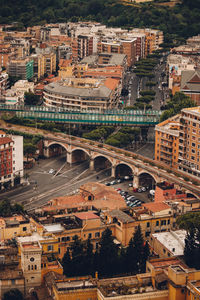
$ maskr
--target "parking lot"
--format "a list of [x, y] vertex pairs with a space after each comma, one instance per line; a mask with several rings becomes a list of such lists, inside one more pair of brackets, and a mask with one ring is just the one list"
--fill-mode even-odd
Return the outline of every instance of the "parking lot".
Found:
[[131, 176], [125, 176], [124, 178], [118, 179], [113, 180], [104, 182], [106, 185], [111, 186], [116, 190], [118, 191], [118, 193], [122, 195], [122, 196], [125, 200], [127, 204], [127, 206], [134, 207], [140, 206], [143, 203], [151, 202], [153, 198], [149, 197], [149, 189], [148, 187], [138, 188], [140, 189], [135, 189], [132, 187], [133, 179]]

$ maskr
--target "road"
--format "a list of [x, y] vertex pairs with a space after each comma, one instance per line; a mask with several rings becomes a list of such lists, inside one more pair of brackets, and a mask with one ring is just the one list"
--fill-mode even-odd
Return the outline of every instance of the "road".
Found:
[[[23, 204], [25, 209], [28, 210], [34, 207], [39, 207], [54, 197], [64, 196], [67, 195], [72, 194], [78, 190], [81, 185], [89, 181], [97, 181], [96, 177], [98, 174], [98, 181], [105, 180], [107, 176], [109, 178], [109, 170], [104, 170], [97, 172], [93, 171], [93, 172], [88, 169], [89, 165], [89, 162], [85, 162], [71, 166], [65, 163], [65, 158], [63, 157], [54, 158], [41, 160], [35, 165], [33, 169], [26, 171], [28, 178], [29, 185], [24, 186], [16, 189], [12, 191], [2, 193], [2, 198], [8, 198], [13, 203], [17, 202]], [[49, 171], [51, 168], [57, 171], [62, 168], [60, 172], [56, 175], [54, 174], [50, 174]]]

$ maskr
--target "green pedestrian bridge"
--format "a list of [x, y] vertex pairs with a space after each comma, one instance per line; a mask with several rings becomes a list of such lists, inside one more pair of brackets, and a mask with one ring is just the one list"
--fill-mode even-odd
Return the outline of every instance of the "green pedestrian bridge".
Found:
[[35, 120], [58, 122], [75, 124], [90, 125], [103, 125], [136, 126], [154, 126], [159, 123], [161, 111], [155, 110], [122, 110], [116, 109], [110, 110], [106, 110], [99, 112], [92, 110], [66, 110], [62, 108], [50, 108], [43, 106], [34, 106], [12, 105], [8, 105], [0, 104], [0, 112], [9, 112], [14, 114], [18, 117]]

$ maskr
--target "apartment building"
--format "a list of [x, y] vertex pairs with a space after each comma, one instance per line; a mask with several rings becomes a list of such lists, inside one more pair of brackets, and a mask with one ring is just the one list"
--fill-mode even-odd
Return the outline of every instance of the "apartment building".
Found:
[[8, 65], [8, 72], [9, 76], [18, 77], [21, 79], [25, 80], [32, 79], [34, 74], [33, 69], [33, 65], [34, 63], [32, 59], [27, 57], [19, 59], [11, 60], [10, 61]]
[[0, 131], [0, 154], [1, 158], [0, 161], [1, 179], [0, 181], [1, 185], [1, 189], [3, 189], [18, 183], [20, 183], [21, 180], [23, 176], [23, 137], [19, 136], [9, 136], [4, 133], [6, 132]]
[[136, 47], [137, 39], [135, 38], [114, 39], [110, 39], [105, 37], [105, 38], [98, 42], [98, 53], [110, 53], [123, 54], [127, 56], [127, 66], [129, 67], [133, 66], [136, 61]]
[[[42, 45], [41, 43], [39, 48], [38, 46], [35, 50], [37, 55], [42, 55], [41, 61], [39, 62], [40, 70], [40, 76], [44, 75], [43, 74], [43, 64], [44, 66], [44, 73], [49, 74], [47, 75], [51, 74], [56, 71], [56, 55], [55, 51], [52, 47], [48, 47], [47, 45], [43, 43]], [[43, 62], [42, 60], [43, 58]], [[37, 64], [35, 65], [37, 66]], [[37, 71], [37, 67], [36, 68]]]
[[181, 111], [180, 124], [179, 147], [179, 151], [178, 162], [179, 170], [186, 172], [195, 176], [200, 177], [200, 121], [200, 107], [195, 107], [193, 108], [186, 108]]
[[119, 99], [121, 91], [121, 84], [119, 80], [111, 78], [103, 79], [81, 78], [67, 78], [63, 81], [58, 81], [45, 86], [44, 91], [44, 102], [47, 107], [63, 107], [69, 109], [95, 109], [99, 111], [110, 108], [117, 108], [119, 103]]
[[179, 117], [178, 115], [162, 122], [155, 127], [155, 160], [161, 162], [169, 167], [172, 167], [176, 169], [178, 168], [178, 164], [179, 144], [179, 132], [180, 128]]
[[199, 159], [200, 150], [199, 152], [200, 147], [199, 143], [200, 139], [199, 133], [200, 123], [200, 111], [199, 107], [195, 107], [191, 108], [187, 108], [182, 110], [180, 115], [177, 115], [155, 126], [155, 160], [163, 163], [163, 164], [185, 172], [197, 177], [200, 177], [200, 164]]

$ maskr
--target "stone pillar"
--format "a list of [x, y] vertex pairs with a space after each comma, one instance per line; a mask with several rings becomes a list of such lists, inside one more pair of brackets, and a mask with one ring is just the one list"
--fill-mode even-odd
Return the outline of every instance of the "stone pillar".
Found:
[[133, 188], [138, 188], [139, 186], [139, 176], [135, 175], [134, 174], [133, 183]]
[[49, 152], [49, 147], [44, 147], [44, 156], [47, 158], [51, 157], [50, 156], [50, 152], [49, 154], [50, 150]]
[[72, 153], [71, 152], [67, 152], [66, 160], [68, 164], [69, 163], [71, 166], [72, 162]]
[[90, 163], [89, 168], [92, 172], [94, 169], [94, 159], [90, 159]]
[[115, 179], [115, 175], [116, 167], [114, 166], [112, 166], [111, 173], [111, 177], [114, 177]]

